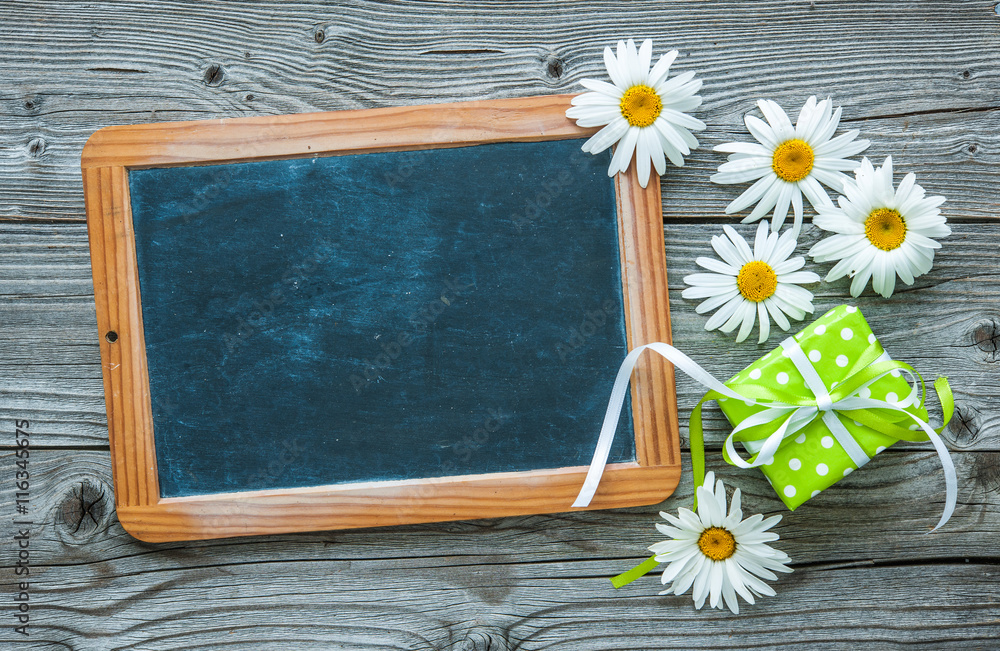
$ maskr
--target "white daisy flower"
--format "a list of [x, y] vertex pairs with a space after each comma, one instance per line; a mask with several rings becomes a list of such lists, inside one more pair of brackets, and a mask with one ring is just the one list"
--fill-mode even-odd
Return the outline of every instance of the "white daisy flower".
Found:
[[648, 185], [651, 161], [657, 173], [662, 176], [666, 168], [665, 156], [677, 167], [685, 165], [683, 157], [698, 147], [698, 141], [690, 132], [704, 130], [705, 123], [684, 113], [701, 106], [702, 98], [696, 95], [702, 84], [691, 71], [667, 79], [669, 68], [679, 53], [675, 50], [663, 55], [651, 70], [652, 40], [646, 39], [638, 49], [631, 38], [627, 43], [619, 41], [617, 45], [617, 58], [607, 46], [604, 51], [604, 61], [613, 85], [599, 80], [583, 79], [580, 83], [591, 91], [573, 98], [566, 115], [583, 127], [605, 126], [582, 145], [584, 151], [596, 154], [617, 143], [608, 172], [610, 176], [627, 170], [635, 152], [638, 178], [642, 188]]
[[742, 222], [749, 223], [761, 218], [773, 209], [772, 228], [777, 233], [785, 221], [790, 204], [794, 213], [793, 230], [797, 237], [803, 217], [803, 194], [815, 209], [832, 203], [820, 182], [838, 191], [848, 177], [841, 172], [855, 170], [860, 163], [846, 159], [865, 150], [870, 144], [868, 140], [854, 140], [860, 132], [853, 130], [833, 138], [843, 109], [832, 110], [832, 101], [828, 99], [818, 102], [812, 95], [802, 108], [795, 127], [777, 102], [760, 99], [757, 104], [767, 121], [748, 115], [745, 119], [746, 127], [760, 144], [734, 142], [715, 146], [715, 151], [732, 153], [711, 180], [717, 184], [734, 184], [757, 180], [725, 209], [727, 214], [741, 211], [756, 202], [756, 207]]
[[843, 187], [844, 196], [839, 197], [839, 207], [832, 205], [821, 208], [813, 223], [821, 229], [835, 233], [812, 247], [809, 253], [817, 262], [840, 260], [825, 277], [828, 282], [848, 275], [853, 278], [850, 290], [852, 297], [860, 295], [871, 277], [873, 289], [887, 299], [894, 292], [896, 276], [907, 285], [931, 269], [935, 250], [941, 246], [934, 238], [948, 237], [952, 232], [938, 208], [946, 199], [941, 196], [926, 197], [924, 189], [915, 183], [915, 175], [909, 172], [894, 190], [891, 156], [886, 158], [883, 166], [875, 169], [868, 159], [864, 158], [854, 180], [848, 180]]
[[781, 515], [776, 515], [765, 519], [759, 514], [742, 520], [740, 489], [736, 489], [727, 515], [725, 488], [722, 481], [714, 482], [714, 472], [708, 472], [703, 486], [697, 488], [697, 513], [681, 507], [676, 517], [664, 512], [659, 514], [673, 526], [657, 524], [657, 530], [672, 538], [655, 544], [648, 548], [657, 555], [654, 560], [669, 563], [662, 575], [662, 584], [672, 584], [660, 594], [680, 595], [691, 589], [696, 608], [701, 609], [707, 598], [711, 607], [723, 608], [723, 600], [734, 614], [740, 614], [737, 594], [753, 605], [757, 595], [775, 596], [775, 591], [761, 579], [777, 580], [773, 571], [787, 573], [793, 570], [785, 565], [791, 560], [786, 554], [765, 544], [779, 539], [778, 534], [767, 531], [781, 520]]
[[818, 282], [820, 278], [815, 273], [799, 271], [806, 261], [801, 256], [789, 259], [797, 244], [794, 232], [788, 229], [781, 235], [768, 231], [766, 221], [758, 225], [753, 252], [745, 240], [729, 225], [724, 226], [726, 237], [714, 236], [710, 242], [723, 261], [699, 256], [695, 263], [715, 273], [699, 273], [686, 276], [683, 281], [690, 286], [681, 293], [684, 298], [692, 299], [707, 298], [695, 310], [700, 314], [719, 308], [704, 326], [706, 330], [718, 329], [727, 334], [741, 324], [736, 342], [742, 342], [747, 338], [756, 320], [759, 320], [759, 344], [769, 338], [769, 316], [785, 332], [791, 327], [786, 314], [797, 320], [803, 319], [806, 313], [813, 313], [812, 293], [797, 284]]

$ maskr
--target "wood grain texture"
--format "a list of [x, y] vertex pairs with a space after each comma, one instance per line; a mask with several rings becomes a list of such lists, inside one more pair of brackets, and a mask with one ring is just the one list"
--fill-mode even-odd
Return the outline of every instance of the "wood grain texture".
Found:
[[[1000, 210], [1000, 20], [993, 0], [730, 2], [719, 0], [650, 1], [425, 3], [306, 0], [294, 3], [140, 2], [113, 6], [75, 1], [44, 5], [21, 0], [3, 5], [0, 93], [4, 131], [0, 163], [0, 424], [29, 417], [38, 428], [37, 507], [45, 522], [37, 533], [36, 634], [28, 645], [0, 627], [0, 646], [47, 649], [456, 649], [929, 649], [995, 649], [999, 628], [996, 545], [1000, 488], [1000, 278], [995, 219]], [[78, 158], [87, 137], [106, 124], [260, 116], [579, 92], [578, 79], [603, 76], [599, 48], [627, 36], [653, 38], [657, 52], [678, 47], [677, 71], [695, 70], [705, 80], [701, 148], [661, 180], [674, 343], [723, 378], [748, 365], [762, 348], [702, 330], [704, 320], [679, 295], [695, 256], [709, 254], [708, 239], [730, 220], [721, 213], [740, 188], [711, 186], [706, 179], [724, 159], [711, 146], [748, 137], [741, 121], [758, 97], [774, 98], [792, 113], [809, 95], [830, 96], [844, 108], [844, 124], [872, 140], [871, 159], [893, 155], [898, 171], [913, 171], [927, 191], [949, 197], [943, 209], [955, 227], [929, 274], [887, 302], [868, 293], [857, 302], [889, 351], [926, 374], [948, 373], [958, 394], [959, 413], [946, 434], [960, 477], [960, 507], [945, 530], [925, 536], [941, 510], [939, 469], [926, 446], [897, 445], [790, 515], [757, 473], [735, 473], [710, 452], [709, 466], [742, 487], [746, 512], [784, 512], [780, 546], [792, 556], [796, 571], [778, 581], [778, 596], [744, 608], [739, 619], [718, 611], [694, 611], [688, 600], [658, 597], [655, 575], [612, 593], [605, 579], [645, 557], [658, 507], [159, 545], [137, 543], [115, 522], [93, 298]], [[681, 423], [702, 392], [682, 374], [677, 379]], [[817, 286], [819, 311], [846, 300], [847, 283]], [[725, 432], [717, 410], [707, 410], [706, 434], [713, 451]], [[661, 507], [670, 510], [691, 502], [687, 464], [677, 493]], [[808, 228], [800, 241], [800, 253], [819, 237]], [[3, 479], [0, 494], [9, 505], [13, 487]], [[0, 560], [9, 567], [11, 547], [1, 545]], [[3, 517], [0, 539], [14, 535]]]
[[[616, 175], [622, 278], [628, 348], [658, 341], [671, 343], [666, 259], [664, 250], [659, 180], [653, 173], [646, 188], [641, 187], [637, 179], [636, 166], [634, 161], [627, 175]], [[647, 355], [633, 370], [631, 387], [632, 412], [637, 432], [646, 432], [645, 436], [636, 438], [636, 454], [640, 464], [676, 466], [680, 453], [678, 431], [679, 427], [673, 366], [657, 356]]]
[[417, 106], [185, 122], [167, 122], [128, 126], [113, 126], [102, 129], [89, 138], [81, 154], [81, 167], [118, 167], [135, 168], [239, 162], [328, 155], [339, 155], [447, 147], [500, 142], [515, 142], [577, 138], [592, 134], [595, 129], [583, 129], [564, 116], [572, 95], [544, 96]]
[[893, 154], [931, 188], [950, 196], [952, 215], [995, 219], [999, 199], [987, 190], [1000, 155], [998, 121], [1000, 25], [992, 3], [984, 1], [923, 0], [920, 4], [764, 1], [740, 5], [718, 0], [631, 3], [626, 13], [612, 0], [568, 6], [558, 3], [471, 3], [456, 11], [442, 5], [392, 4], [390, 10], [361, 0], [332, 4], [318, 0], [294, 4], [265, 3], [236, 13], [228, 5], [142, 2], [108, 12], [84, 2], [62, 2], [57, 11], [22, 0], [6, 4], [2, 93], [6, 148], [1, 160], [0, 217], [83, 220], [78, 156], [88, 136], [108, 123], [125, 124], [397, 106], [581, 91], [578, 79], [604, 75], [599, 49], [625, 35], [654, 38], [658, 50], [676, 46], [682, 53], [676, 70], [697, 70], [705, 80], [705, 103], [698, 115], [710, 125], [687, 165], [664, 180], [665, 195], [682, 201], [665, 203], [667, 217], [715, 218], [734, 194], [710, 195], [696, 191], [723, 158], [709, 149], [720, 142], [748, 138], [741, 121], [757, 97], [774, 98], [790, 111], [811, 94], [831, 95], [845, 107], [845, 121], [875, 141], [871, 156]]

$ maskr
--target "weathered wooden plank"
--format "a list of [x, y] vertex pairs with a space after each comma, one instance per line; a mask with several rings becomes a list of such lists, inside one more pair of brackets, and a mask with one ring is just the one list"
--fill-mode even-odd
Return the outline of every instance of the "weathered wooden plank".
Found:
[[845, 0], [790, 4], [776, 1], [734, 5], [719, 0], [630, 4], [626, 14], [612, 1], [582, 4], [525, 3], [466, 5], [459, 9], [444, 5], [394, 4], [391, 13], [376, 3], [355, 1], [334, 7], [318, 1], [243, 6], [236, 15], [226, 3], [168, 4], [146, 0], [111, 12], [84, 2], [61, 3], [58, 10], [25, 2], [8, 4], [0, 31], [6, 48], [0, 67], [0, 113], [9, 147], [0, 158], [0, 219], [83, 219], [78, 155], [90, 133], [108, 124], [308, 112], [580, 91], [579, 78], [604, 75], [599, 49], [623, 36], [654, 37], [658, 48], [677, 47], [685, 53], [676, 67], [697, 70], [705, 80], [703, 118], [710, 126], [686, 167], [665, 177], [666, 216], [713, 218], [725, 205], [732, 189], [708, 189], [706, 178], [723, 159], [709, 147], [734, 138], [747, 138], [740, 121], [756, 97], [773, 97], [791, 110], [809, 95], [835, 92], [848, 120], [874, 141], [873, 157], [893, 153], [930, 188], [952, 197], [951, 211], [962, 217], [994, 218], [998, 209], [996, 164], [1000, 150], [1000, 82], [992, 72], [1000, 63], [1000, 20], [990, 2], [935, 0], [904, 8], [894, 2], [856, 4]]
[[[88, 564], [104, 558], [130, 558], [136, 571], [164, 564], [182, 569], [186, 564], [262, 562], [276, 556], [300, 560], [389, 561], [415, 558], [432, 567], [475, 556], [529, 562], [563, 559], [609, 560], [612, 574], [629, 568], [620, 566], [644, 558], [644, 551], [660, 537], [654, 528], [659, 510], [691, 505], [693, 492], [688, 455], [684, 454], [684, 476], [674, 495], [660, 505], [622, 509], [338, 531], [160, 544], [141, 543], [124, 532], [114, 515], [110, 460], [105, 450], [31, 449], [31, 496], [30, 517], [38, 523], [32, 543], [38, 565]], [[866, 562], [888, 564], [951, 554], [957, 557], [984, 558], [996, 556], [992, 543], [1000, 532], [1000, 453], [954, 452], [961, 496], [953, 519], [940, 531], [924, 535], [938, 520], [943, 504], [943, 478], [934, 452], [889, 449], [866, 466], [791, 513], [787, 511], [761, 473], [728, 467], [718, 454], [710, 455], [708, 466], [731, 486], [741, 487], [745, 513], [784, 513], [781, 547], [799, 564]], [[16, 489], [12, 481], [4, 481], [0, 489], [5, 504], [14, 504]], [[0, 453], [0, 467], [14, 472], [14, 452]], [[14, 552], [7, 546], [0, 549], [0, 562], [11, 564]], [[13, 424], [7, 424], [3, 437], [13, 438]], [[442, 554], [442, 539], [447, 537], [450, 551]], [[31, 434], [32, 446], [38, 445], [35, 434]], [[158, 558], [144, 559], [152, 551]], [[12, 526], [8, 517], [2, 526]]]
[[[107, 435], [85, 228], [77, 224], [54, 225], [5, 224], [0, 229], [0, 319], [7, 337], [0, 341], [0, 370], [9, 382], [0, 403], [0, 419], [28, 418], [45, 434], [47, 445], [104, 445]], [[844, 301], [858, 304], [891, 355], [915, 365], [931, 381], [938, 374], [949, 374], [961, 412], [945, 435], [955, 449], [995, 450], [1000, 443], [1000, 416], [994, 407], [1000, 399], [997, 365], [1000, 353], [1000, 273], [993, 258], [1000, 225], [954, 224], [955, 233], [945, 241], [932, 272], [887, 300], [869, 293], [851, 302], [847, 280], [817, 285], [816, 315]], [[697, 270], [692, 260], [701, 255], [713, 255], [708, 240], [721, 229], [718, 224], [667, 224], [665, 235], [674, 343], [721, 379], [730, 377], [781, 341], [777, 331], [768, 343], [758, 346], [753, 339], [735, 346], [732, 335], [703, 332], [705, 318], [694, 313], [695, 302], [681, 298], [684, 276]], [[684, 375], [676, 375], [683, 437], [688, 413], [704, 391]], [[716, 409], [705, 411], [709, 444], [717, 446], [723, 434], [723, 422]], [[801, 238], [800, 254], [819, 238], [818, 231], [807, 226]], [[567, 345], [586, 345], [587, 338], [567, 332]], [[591, 332], [585, 308], [581, 306], [581, 332]], [[752, 232], [753, 226], [737, 226], [745, 234]], [[829, 267], [815, 266], [820, 273]]]
[[[37, 450], [31, 453], [31, 518], [40, 524], [30, 531], [33, 640], [85, 649], [176, 649], [226, 643], [241, 648], [343, 648], [462, 649], [467, 640], [489, 639], [501, 649], [742, 648], [798, 643], [820, 648], [892, 648], [894, 644], [922, 642], [925, 648], [959, 648], [958, 639], [973, 644], [1000, 626], [995, 540], [1000, 530], [1000, 454], [956, 453], [961, 500], [953, 520], [941, 531], [925, 536], [942, 506], [940, 472], [932, 454], [891, 450], [796, 511], [788, 514], [760, 474], [709, 464], [744, 492], [744, 512], [785, 513], [779, 546], [792, 557], [795, 572], [776, 583], [780, 596], [743, 609], [740, 637], [718, 637], [718, 627], [732, 617], [720, 611], [695, 612], [688, 598], [657, 597], [659, 578], [652, 574], [617, 592], [605, 579], [643, 558], [645, 548], [660, 538], [653, 526], [658, 510], [690, 504], [692, 489], [686, 480], [664, 505], [618, 510], [152, 546], [133, 540], [117, 525], [111, 504], [110, 461], [103, 451]], [[16, 550], [7, 544], [0, 553], [5, 569], [14, 565]], [[12, 504], [15, 488], [5, 481], [0, 489], [3, 504]], [[13, 468], [13, 454], [0, 454], [0, 468]], [[5, 517], [0, 534], [7, 541], [15, 533]], [[17, 640], [6, 626], [0, 640]]]

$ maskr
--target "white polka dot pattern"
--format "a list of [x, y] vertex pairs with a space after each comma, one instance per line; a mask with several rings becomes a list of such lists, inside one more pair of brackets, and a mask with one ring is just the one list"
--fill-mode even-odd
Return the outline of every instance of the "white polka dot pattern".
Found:
[[[816, 421], [785, 441], [774, 455], [761, 468], [769, 483], [790, 508], [794, 508], [856, 470], [844, 450], [822, 422]], [[806, 357], [831, 391], [844, 382], [850, 369], [856, 368], [861, 360], [870, 360], [881, 352], [877, 339], [867, 326], [858, 308], [840, 305], [794, 335]], [[744, 370], [734, 378], [733, 383], [751, 383], [797, 393], [810, 392], [783, 347], [777, 346], [763, 356], [750, 368]], [[866, 399], [878, 399], [899, 404], [899, 396], [910, 397], [910, 389], [904, 375], [896, 371], [879, 378], [859, 390], [856, 395]], [[885, 450], [891, 439], [873, 432], [862, 422], [847, 417], [841, 420], [868, 454], [873, 456]], [[729, 400], [723, 409], [734, 426], [760, 408], [747, 409], [740, 400]], [[898, 424], [918, 431], [917, 426], [904, 421]], [[749, 406], [755, 403], [751, 400], [745, 400]]]

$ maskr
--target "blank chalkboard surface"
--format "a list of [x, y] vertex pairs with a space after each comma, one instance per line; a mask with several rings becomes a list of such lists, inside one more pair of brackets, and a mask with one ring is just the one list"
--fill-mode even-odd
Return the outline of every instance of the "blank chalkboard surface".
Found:
[[[130, 171], [129, 179], [161, 496], [168, 496], [587, 465], [592, 455], [618, 363], [627, 354], [614, 183], [606, 174], [609, 157], [585, 154], [576, 140], [485, 144], [460, 148]], [[611, 461], [634, 461], [634, 438], [621, 435]], [[619, 427], [632, 432], [629, 408]]]
[[[582, 153], [581, 141], [591, 133], [564, 118], [569, 96], [554, 96], [436, 106], [107, 128], [91, 137], [82, 158], [118, 516], [126, 530], [145, 540], [160, 541], [419, 522], [569, 510], [591, 460], [616, 370], [629, 348], [654, 340], [669, 341], [669, 317], [658, 183], [641, 189], [633, 171], [609, 179], [607, 157]], [[614, 447], [592, 509], [653, 503], [672, 493], [680, 473], [672, 368], [662, 361], [646, 360], [633, 375], [631, 405], [622, 414]]]

